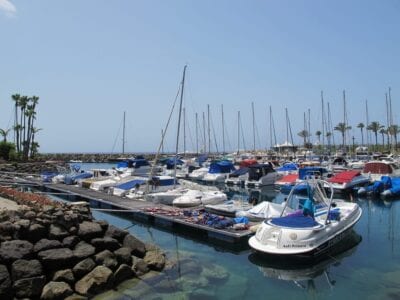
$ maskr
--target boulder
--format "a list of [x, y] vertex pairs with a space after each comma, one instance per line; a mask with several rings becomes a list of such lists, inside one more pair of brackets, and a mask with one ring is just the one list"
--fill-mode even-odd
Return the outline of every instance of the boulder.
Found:
[[14, 261], [11, 266], [11, 276], [13, 281], [14, 281], [25, 278], [35, 277], [43, 275], [43, 272], [41, 263], [37, 260], [30, 260], [20, 259], [15, 261]]
[[34, 298], [40, 295], [44, 286], [46, 282], [45, 276], [37, 276], [39, 277], [34, 277], [21, 279], [14, 282], [13, 287], [15, 291], [15, 295], [19, 298]]
[[12, 289], [12, 284], [9, 272], [8, 271], [6, 266], [4, 265], [0, 265], [0, 299], [5, 300], [12, 299], [13, 294]]
[[126, 247], [122, 247], [115, 251], [114, 250], [115, 257], [116, 255], [117, 261], [121, 264], [131, 264], [132, 260], [131, 255], [131, 249]]
[[96, 267], [96, 265], [92, 258], [88, 258], [82, 261], [81, 261], [74, 266], [72, 270], [75, 276], [75, 278], [80, 278], [82, 277], [91, 271]]
[[61, 248], [62, 246], [61, 242], [57, 240], [41, 239], [35, 244], [33, 250], [35, 251], [33, 252], [38, 252], [51, 249]]
[[95, 264], [107, 266], [106, 267], [114, 270], [117, 268], [118, 264], [115, 254], [108, 250], [105, 250], [95, 255], [95, 262], [97, 263]]
[[136, 256], [140, 258], [142, 258], [145, 256], [146, 252], [146, 248], [144, 243], [138, 239], [131, 235], [126, 235], [123, 241], [123, 247], [127, 247], [127, 248], [131, 249], [131, 253]]
[[87, 300], [88, 298], [89, 297], [82, 296], [78, 294], [75, 293], [65, 298], [64, 300]]
[[114, 280], [114, 276], [112, 271], [108, 268], [104, 266], [97, 266], [96, 268], [86, 275], [80, 280], [75, 284], [75, 291], [84, 296], [89, 296], [97, 294], [108, 289], [112, 286]]
[[99, 224], [101, 227], [103, 231], [104, 234], [108, 228], [109, 225], [107, 221], [103, 220], [95, 220], [94, 222]]
[[52, 282], [47, 283], [44, 287], [41, 294], [41, 299], [47, 300], [64, 299], [69, 296], [73, 294], [73, 290], [71, 288], [68, 283], [64, 282], [50, 281]]
[[65, 238], [64, 238], [62, 242], [63, 246], [71, 249], [77, 245], [80, 240], [79, 239], [77, 236], [69, 236]]
[[148, 251], [147, 251], [145, 256], [143, 259], [151, 270], [160, 271], [164, 268], [165, 264], [165, 257], [164, 253], [160, 250], [158, 249], [154, 249], [156, 250]]
[[36, 224], [31, 224], [27, 230], [27, 234], [26, 232], [27, 238], [28, 240], [34, 243], [47, 236], [47, 230], [45, 226], [35, 223]]
[[114, 282], [116, 285], [128, 279], [132, 278], [135, 274], [131, 268], [131, 267], [126, 264], [121, 264], [114, 274]]
[[0, 248], [0, 261], [4, 261], [8, 263], [10, 263], [18, 259], [30, 258], [32, 256], [33, 252], [33, 244], [27, 241], [19, 240], [14, 240], [10, 241], [2, 242]]
[[105, 238], [98, 238], [92, 239], [90, 243], [96, 248], [96, 252], [99, 252], [104, 250], [107, 249], [111, 251], [113, 251], [121, 247], [120, 246], [119, 241], [115, 239], [108, 236], [103, 237]]
[[146, 262], [142, 259], [132, 256], [132, 270], [137, 276], [141, 276], [149, 272], [150, 270]]
[[73, 254], [79, 259], [83, 259], [88, 257], [94, 254], [95, 252], [95, 248], [91, 245], [83, 241], [80, 241], [75, 247], [73, 251]]
[[124, 230], [121, 229], [112, 225], [109, 225], [107, 231], [105, 232], [105, 236], [108, 236], [117, 240], [122, 243], [125, 237], [128, 233], [128, 231]]
[[73, 273], [71, 269], [67, 269], [63, 270], [60, 270], [55, 273], [52, 280], [56, 282], [66, 282], [70, 284], [72, 284], [75, 282], [75, 278]]
[[32, 220], [36, 218], [36, 213], [34, 211], [30, 210], [28, 211], [24, 214], [24, 218], [27, 219]]
[[68, 231], [63, 228], [62, 226], [56, 224], [52, 224], [50, 225], [49, 234], [49, 238], [51, 239], [62, 240], [69, 235]]
[[53, 270], [55, 270], [73, 266], [76, 261], [76, 258], [71, 250], [67, 248], [59, 248], [57, 249], [53, 249], [41, 251], [38, 253], [38, 257], [46, 269]]
[[100, 237], [103, 235], [103, 231], [101, 227], [98, 223], [86, 221], [85, 221], [80, 224], [79, 225], [78, 232], [78, 236], [82, 239], [88, 241], [92, 240], [92, 239]]

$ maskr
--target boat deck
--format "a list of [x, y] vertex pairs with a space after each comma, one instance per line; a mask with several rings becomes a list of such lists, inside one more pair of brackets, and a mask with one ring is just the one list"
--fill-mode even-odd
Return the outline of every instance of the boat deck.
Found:
[[220, 229], [196, 222], [196, 217], [189, 216], [183, 212], [194, 211], [199, 208], [180, 208], [138, 200], [129, 199], [111, 195], [106, 193], [83, 188], [71, 185], [59, 184], [45, 184], [44, 187], [48, 190], [76, 197], [76, 200], [84, 200], [89, 201], [92, 208], [112, 212], [121, 212], [123, 211], [135, 220], [143, 223], [152, 225], [194, 237], [206, 238], [208, 241], [221, 242], [225, 244], [247, 245], [247, 240], [254, 233], [249, 230], [236, 230], [232, 228]]

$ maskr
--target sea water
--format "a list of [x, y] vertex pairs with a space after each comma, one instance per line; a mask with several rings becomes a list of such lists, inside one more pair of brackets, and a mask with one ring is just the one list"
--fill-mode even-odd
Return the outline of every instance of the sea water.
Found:
[[[95, 219], [103, 219], [114, 225], [125, 229], [145, 242], [156, 244], [165, 251], [169, 262], [165, 271], [159, 275], [149, 276], [143, 280], [133, 279], [122, 284], [117, 290], [109, 291], [95, 298], [100, 299], [276, 299], [400, 299], [400, 223], [398, 218], [400, 214], [400, 201], [394, 199], [388, 200], [357, 198], [352, 201], [357, 202], [363, 210], [362, 217], [353, 228], [358, 241], [344, 246], [348, 249], [317, 263], [298, 266], [282, 262], [278, 263], [258, 256], [248, 246], [238, 251], [220, 245], [216, 246], [203, 241], [135, 222], [126, 213], [112, 214], [93, 211]], [[283, 195], [274, 193], [271, 189], [265, 189], [258, 192], [260, 199], [281, 202]], [[244, 197], [255, 192], [241, 189], [227, 189], [229, 197], [236, 195]]]

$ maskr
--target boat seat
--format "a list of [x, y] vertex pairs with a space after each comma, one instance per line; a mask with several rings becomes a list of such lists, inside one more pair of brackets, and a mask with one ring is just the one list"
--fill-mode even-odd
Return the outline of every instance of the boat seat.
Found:
[[302, 214], [293, 214], [287, 216], [276, 218], [272, 218], [269, 222], [274, 225], [279, 226], [293, 228], [309, 228], [318, 227], [322, 226], [322, 225], [315, 221], [312, 217], [306, 216]]

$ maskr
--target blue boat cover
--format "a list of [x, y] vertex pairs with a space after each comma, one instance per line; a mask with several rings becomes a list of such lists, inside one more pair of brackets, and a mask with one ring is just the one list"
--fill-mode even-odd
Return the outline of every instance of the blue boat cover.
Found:
[[288, 163], [276, 169], [278, 171], [294, 171], [298, 169], [298, 165], [294, 163]]
[[324, 175], [322, 174], [327, 173], [327, 169], [322, 167], [305, 167], [299, 169], [299, 179], [306, 179], [306, 176], [319, 174], [320, 175]]
[[129, 181], [118, 185], [115, 187], [126, 191], [131, 189], [135, 187], [137, 184], [140, 185], [146, 182], [143, 180], [136, 180]]
[[181, 159], [173, 157], [174, 158], [170, 158], [166, 159], [164, 163], [166, 164], [167, 168], [167, 169], [171, 169], [175, 167], [175, 163], [177, 165], [182, 165], [184, 163]]
[[313, 219], [314, 218], [307, 216], [302, 215], [304, 214], [297, 214], [293, 215], [276, 218], [272, 218], [270, 222], [275, 225], [278, 226], [294, 228], [307, 228], [314, 227], [320, 224]]
[[392, 186], [392, 181], [390, 176], [383, 176], [382, 175], [381, 180], [383, 184], [385, 189], [391, 188]]
[[235, 169], [232, 162], [224, 160], [222, 161], [220, 161], [214, 162], [210, 164], [209, 173], [213, 174], [216, 173], [229, 173]]
[[93, 174], [86, 172], [81, 173], [72, 175], [66, 175], [64, 180], [65, 184], [69, 185], [74, 184], [75, 184], [77, 180], [82, 179], [89, 178], [93, 176]]
[[127, 168], [128, 166], [128, 162], [126, 161], [121, 161], [123, 162], [120, 162], [117, 164], [117, 168]]

